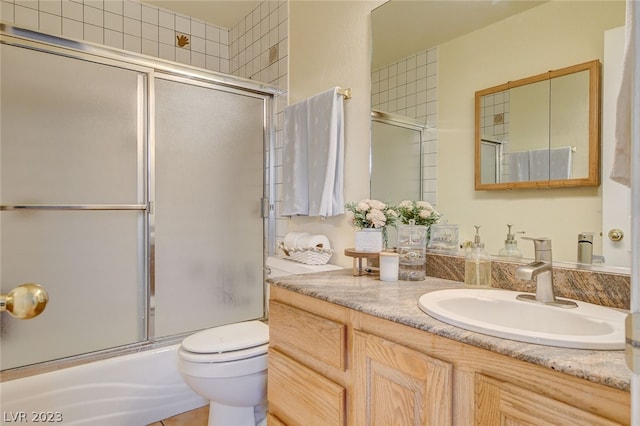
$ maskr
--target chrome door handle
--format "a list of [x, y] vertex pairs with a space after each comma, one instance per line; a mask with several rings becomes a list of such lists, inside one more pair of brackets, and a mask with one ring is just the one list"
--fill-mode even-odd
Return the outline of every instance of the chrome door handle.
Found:
[[29, 283], [25, 283], [17, 287], [5, 295], [0, 295], [0, 312], [6, 311], [11, 315], [19, 319], [30, 319], [36, 317], [44, 310], [49, 299], [47, 292], [44, 288], [37, 284]]

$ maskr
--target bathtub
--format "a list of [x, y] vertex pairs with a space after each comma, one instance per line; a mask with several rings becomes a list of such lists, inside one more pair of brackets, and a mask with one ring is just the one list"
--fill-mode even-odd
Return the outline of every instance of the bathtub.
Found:
[[44, 424], [119, 426], [143, 426], [205, 405], [209, 402], [197, 395], [183, 382], [176, 365], [178, 344], [127, 355], [116, 357], [24, 378], [0, 383], [0, 424]]

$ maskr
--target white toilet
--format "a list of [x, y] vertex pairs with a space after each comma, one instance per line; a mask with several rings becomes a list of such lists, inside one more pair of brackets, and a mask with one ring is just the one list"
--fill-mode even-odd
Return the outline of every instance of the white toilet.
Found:
[[268, 326], [260, 321], [250, 321], [216, 327], [196, 333], [184, 339], [178, 351], [178, 369], [186, 383], [197, 393], [210, 401], [208, 426], [254, 426], [265, 422], [266, 412], [267, 354], [269, 335]]
[[[269, 338], [268, 326], [260, 321], [248, 321], [213, 328], [201, 331], [185, 338], [178, 350], [178, 369], [184, 380], [195, 392], [210, 401], [208, 426], [253, 426], [266, 424], [267, 353]], [[343, 269], [334, 265], [306, 265], [278, 257], [269, 257], [266, 262], [269, 277]]]

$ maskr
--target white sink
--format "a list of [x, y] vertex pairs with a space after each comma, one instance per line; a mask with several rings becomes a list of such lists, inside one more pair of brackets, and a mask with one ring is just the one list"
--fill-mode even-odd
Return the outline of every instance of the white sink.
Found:
[[450, 289], [430, 292], [421, 296], [419, 300], [419, 306], [424, 312], [441, 321], [465, 329], [493, 336], [524, 342], [568, 348], [610, 350], [624, 350], [625, 342], [624, 326], [626, 314], [610, 308], [578, 301], [578, 307], [570, 309], [519, 300], [515, 298], [521, 292], [493, 289]]

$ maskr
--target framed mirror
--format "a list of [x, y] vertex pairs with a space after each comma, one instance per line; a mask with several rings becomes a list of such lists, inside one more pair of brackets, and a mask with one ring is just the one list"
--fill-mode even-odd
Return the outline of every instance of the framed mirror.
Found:
[[595, 60], [476, 91], [475, 96], [475, 190], [498, 190], [520, 188], [539, 188], [596, 186], [600, 184], [600, 64], [599, 60]]

